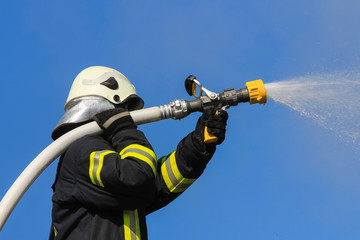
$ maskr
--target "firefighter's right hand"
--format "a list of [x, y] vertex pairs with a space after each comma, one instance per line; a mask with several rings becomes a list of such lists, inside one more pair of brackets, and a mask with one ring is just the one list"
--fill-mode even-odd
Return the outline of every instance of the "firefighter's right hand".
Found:
[[104, 131], [106, 134], [110, 135], [113, 133], [120, 131], [124, 129], [135, 129], [137, 128], [132, 118], [127, 110], [123, 108], [116, 108], [108, 110], [107, 110], [100, 113], [96, 114], [93, 118]]
[[214, 139], [214, 140], [207, 142], [204, 138], [205, 143], [213, 143], [217, 145], [221, 144], [225, 139], [226, 128], [228, 116], [228, 113], [224, 110], [221, 109], [216, 112], [216, 114], [211, 114], [206, 121], [205, 125], [206, 127], [206, 131], [208, 132], [207, 137], [210, 133]]
[[[224, 141], [225, 137], [226, 127], [228, 116], [227, 112], [224, 110], [220, 110], [219, 109], [218, 114], [208, 113], [210, 112], [204, 112], [202, 116], [199, 119], [197, 123], [196, 128], [194, 132], [194, 136], [196, 140], [196, 145], [200, 145], [198, 146], [203, 150], [208, 150], [208, 149], [220, 144]], [[217, 138], [215, 142], [209, 143], [205, 143], [204, 135], [205, 127], [207, 127], [207, 131], [211, 134], [215, 136]]]

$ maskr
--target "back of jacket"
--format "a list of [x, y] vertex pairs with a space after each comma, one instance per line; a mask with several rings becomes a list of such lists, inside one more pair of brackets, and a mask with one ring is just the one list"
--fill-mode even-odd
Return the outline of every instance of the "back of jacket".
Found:
[[56, 179], [53, 188], [52, 224], [49, 239], [89, 240], [102, 239], [124, 239], [128, 240], [147, 239], [147, 233], [145, 216], [150, 213], [166, 205], [177, 197], [189, 187], [202, 173], [215, 150], [208, 152], [203, 152], [196, 147], [191, 133], [180, 142], [176, 150], [168, 155], [157, 159], [153, 149], [142, 132], [136, 129], [125, 129], [108, 136], [86, 136], [74, 142], [61, 157], [58, 166]]

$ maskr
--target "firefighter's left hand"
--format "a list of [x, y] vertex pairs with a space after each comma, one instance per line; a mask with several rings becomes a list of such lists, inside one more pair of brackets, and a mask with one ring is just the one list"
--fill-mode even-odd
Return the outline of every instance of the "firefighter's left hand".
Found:
[[132, 118], [127, 110], [122, 108], [116, 108], [108, 110], [107, 110], [97, 114], [94, 117], [94, 119], [107, 135], [111, 135], [111, 134], [122, 130], [125, 129], [137, 128]]

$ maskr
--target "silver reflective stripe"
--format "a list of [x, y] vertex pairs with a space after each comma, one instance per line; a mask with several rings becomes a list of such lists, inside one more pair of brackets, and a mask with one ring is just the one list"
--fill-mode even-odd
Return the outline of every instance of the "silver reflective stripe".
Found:
[[151, 168], [153, 170], [154, 176], [156, 176], [156, 172], [157, 158], [153, 150], [150, 149], [144, 146], [137, 144], [132, 144], [124, 148], [120, 153], [121, 157], [124, 159], [129, 158], [127, 157], [132, 157], [139, 160], [146, 162]]
[[166, 170], [168, 175], [171, 182], [175, 189], [176, 188], [187, 188], [193, 183], [180, 183], [178, 179], [175, 176], [171, 166], [170, 159], [170, 155], [167, 160], [166, 160], [164, 164], [165, 164]]
[[130, 224], [131, 236], [131, 240], [136, 240], [136, 222], [135, 213], [136, 212], [132, 211], [130, 213]]
[[122, 151], [122, 154], [125, 154], [129, 152], [132, 152], [140, 154], [146, 157], [153, 162], [154, 166], [158, 165], [157, 164], [157, 163], [156, 159], [152, 158], [154, 157], [152, 156], [148, 153], [140, 149], [134, 148], [130, 148], [126, 149], [123, 153]]
[[94, 180], [96, 184], [96, 185], [101, 186], [101, 185], [96, 176], [96, 173], [98, 169], [99, 165], [99, 159], [101, 154], [109, 151], [107, 150], [102, 150], [104, 151], [99, 151], [95, 153], [94, 160], [94, 166], [92, 172]]
[[125, 210], [124, 213], [124, 230], [125, 240], [141, 240], [140, 232], [140, 228], [138, 216], [138, 210], [130, 211], [132, 210]]
[[128, 113], [130, 112], [125, 111], [127, 112], [122, 112], [115, 115], [108, 119], [103, 125], [104, 128], [108, 128], [113, 122], [123, 117], [131, 115]]

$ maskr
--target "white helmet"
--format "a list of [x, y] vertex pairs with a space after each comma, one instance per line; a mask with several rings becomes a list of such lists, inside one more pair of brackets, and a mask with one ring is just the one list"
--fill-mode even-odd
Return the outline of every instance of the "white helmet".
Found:
[[73, 83], [70, 91], [68, 97], [67, 101], [65, 105], [65, 110], [67, 104], [73, 100], [81, 97], [88, 96], [97, 96], [102, 97], [106, 99], [115, 105], [127, 103], [129, 110], [134, 110], [142, 108], [144, 104], [143, 100], [136, 94], [135, 88], [125, 76], [119, 72], [114, 69], [106, 67], [100, 66], [94, 66], [85, 69], [78, 74]]
[[103, 111], [114, 108], [117, 106], [126, 108], [129, 110], [141, 109], [144, 105], [143, 101], [136, 93], [135, 87], [130, 82], [124, 75], [114, 69], [100, 66], [93, 66], [85, 69], [77, 75], [73, 83], [64, 108], [65, 112], [54, 129], [51, 138], [56, 139], [65, 133], [82, 124], [91, 121], [94, 115]]

